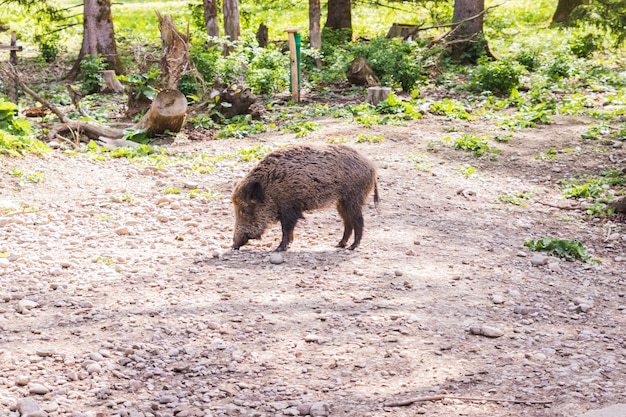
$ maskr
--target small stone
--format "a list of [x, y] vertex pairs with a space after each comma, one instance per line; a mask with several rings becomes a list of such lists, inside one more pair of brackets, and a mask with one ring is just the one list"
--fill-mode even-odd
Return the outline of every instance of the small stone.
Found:
[[17, 402], [16, 410], [19, 412], [22, 417], [45, 417], [47, 414], [39, 408], [39, 406], [35, 399], [31, 397], [24, 398], [20, 398]]
[[32, 394], [40, 395], [44, 395], [51, 391], [50, 390], [50, 389], [44, 385], [39, 383], [33, 383], [29, 385], [29, 392]]
[[548, 269], [553, 272], [560, 272], [561, 270], [560, 264], [557, 260], [556, 262], [549, 262], [547, 266]]
[[19, 386], [25, 386], [29, 384], [30, 382], [30, 377], [26, 375], [18, 375], [15, 380], [15, 384]]
[[472, 325], [469, 330], [471, 334], [480, 335], [491, 338], [496, 338], [500, 337], [504, 335], [503, 331], [497, 328], [491, 326], [483, 325]]
[[58, 276], [63, 274], [63, 268], [60, 266], [54, 266], [49, 272], [50, 275], [54, 276]]
[[8, 259], [6, 258], [0, 258], [0, 268], [8, 268], [10, 263]]
[[90, 374], [99, 373], [101, 372], [102, 368], [100, 364], [96, 362], [93, 362], [86, 367], [86, 371]]
[[319, 342], [320, 338], [318, 335], [314, 334], [307, 334], [304, 339], [307, 342]]
[[549, 257], [545, 255], [539, 254], [535, 254], [530, 258], [531, 265], [536, 267], [539, 266], [547, 265], [549, 261]]
[[269, 259], [270, 263], [275, 265], [282, 264], [284, 261], [284, 259], [282, 254], [278, 252], [272, 252]]
[[159, 396], [158, 402], [161, 404], [166, 404], [173, 403], [178, 401], [178, 399], [176, 396], [172, 395], [164, 395], [160, 397]]
[[115, 233], [118, 235], [124, 236], [125, 235], [130, 235], [131, 233], [131, 229], [127, 226], [122, 226], [115, 229]]
[[305, 416], [310, 414], [311, 405], [313, 405], [310, 403], [305, 403], [298, 405], [297, 410], [299, 411], [300, 415]]
[[37, 302], [30, 300], [24, 299], [19, 301], [16, 310], [19, 313], [23, 313], [27, 312], [31, 309], [38, 307], [39, 304]]
[[309, 411], [309, 415], [313, 417], [324, 417], [329, 416], [330, 412], [330, 407], [327, 403], [323, 402], [315, 402], [313, 403], [312, 403]]
[[426, 414], [427, 412], [427, 410], [425, 408], [421, 407], [417, 409], [417, 414]]
[[394, 272], [395, 276], [399, 277], [403, 275], [403, 272], [400, 270], [395, 270]]
[[504, 303], [504, 299], [502, 296], [498, 295], [493, 295], [491, 301], [495, 304], [502, 304]]

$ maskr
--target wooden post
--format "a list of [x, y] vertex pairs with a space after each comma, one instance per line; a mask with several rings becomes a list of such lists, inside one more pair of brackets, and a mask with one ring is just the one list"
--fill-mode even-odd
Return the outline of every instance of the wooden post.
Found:
[[293, 100], [296, 103], [300, 101], [299, 88], [298, 60], [296, 48], [296, 41], [295, 36], [298, 31], [297, 27], [292, 29], [287, 29], [290, 54], [291, 68], [291, 89]]
[[[17, 57], [16, 36], [16, 32], [12, 30], [11, 35], [11, 41], [10, 58], [9, 62], [12, 67], [15, 68], [17, 64]], [[9, 99], [12, 103], [18, 104], [19, 97], [18, 94], [18, 87], [17, 83], [13, 82], [14, 83], [9, 83], [8, 93]]]

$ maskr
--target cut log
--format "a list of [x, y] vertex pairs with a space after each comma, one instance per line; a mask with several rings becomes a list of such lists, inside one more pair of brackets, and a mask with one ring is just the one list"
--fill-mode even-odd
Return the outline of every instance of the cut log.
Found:
[[116, 78], [116, 74], [114, 70], [105, 70], [101, 72], [105, 83], [105, 87], [103, 92], [123, 93], [125, 91], [124, 87], [120, 81]]
[[185, 120], [188, 105], [187, 100], [184, 94], [177, 90], [168, 89], [160, 92], [155, 98], [149, 110], [139, 122], [133, 127], [136, 129], [145, 129], [149, 138], [157, 134], [161, 134], [167, 131], [176, 133], [181, 130]]
[[376, 86], [379, 82], [371, 67], [369, 66], [365, 57], [359, 57], [353, 60], [347, 73], [347, 78], [350, 83], [354, 85], [365, 86]]
[[381, 101], [386, 100], [389, 95], [391, 91], [391, 87], [368, 87], [368, 93], [367, 100], [370, 104], [375, 106]]

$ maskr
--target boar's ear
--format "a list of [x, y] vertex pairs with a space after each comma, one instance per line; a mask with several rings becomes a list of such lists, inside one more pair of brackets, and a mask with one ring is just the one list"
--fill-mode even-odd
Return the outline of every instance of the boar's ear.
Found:
[[244, 188], [243, 191], [244, 200], [251, 204], [255, 204], [262, 203], [264, 199], [264, 195], [261, 183], [257, 181], [248, 183]]

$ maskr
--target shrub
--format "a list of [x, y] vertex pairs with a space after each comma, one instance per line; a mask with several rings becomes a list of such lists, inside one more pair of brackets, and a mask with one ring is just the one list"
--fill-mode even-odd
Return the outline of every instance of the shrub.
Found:
[[80, 64], [80, 77], [82, 85], [81, 88], [82, 93], [86, 95], [99, 92], [103, 83], [103, 79], [101, 73], [106, 68], [106, 64], [102, 55], [88, 55], [84, 57]]
[[526, 69], [518, 62], [512, 59], [506, 58], [494, 61], [481, 58], [479, 61], [479, 65], [475, 68], [470, 76], [470, 89], [479, 92], [489, 91], [495, 94], [510, 94], [512, 90], [521, 84], [520, 79]]
[[419, 43], [403, 41], [397, 38], [390, 39], [378, 37], [373, 39], [370, 43], [365, 43], [353, 44], [350, 49], [354, 57], [358, 57], [362, 56], [366, 58], [368, 63], [383, 85], [394, 86], [399, 85], [403, 91], [410, 91], [418, 81], [426, 76], [425, 65], [424, 59], [430, 57], [425, 49], [421, 49]]

